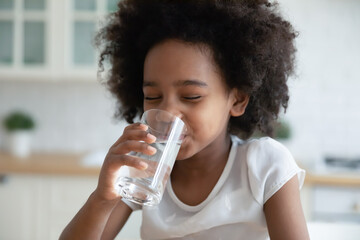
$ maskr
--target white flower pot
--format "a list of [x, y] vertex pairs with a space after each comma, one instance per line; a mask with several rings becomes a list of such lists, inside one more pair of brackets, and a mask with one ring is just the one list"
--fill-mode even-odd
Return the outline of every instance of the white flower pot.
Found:
[[32, 131], [24, 130], [19, 130], [9, 133], [9, 140], [8, 144], [9, 152], [13, 155], [20, 158], [24, 158], [30, 155], [31, 149], [31, 147]]

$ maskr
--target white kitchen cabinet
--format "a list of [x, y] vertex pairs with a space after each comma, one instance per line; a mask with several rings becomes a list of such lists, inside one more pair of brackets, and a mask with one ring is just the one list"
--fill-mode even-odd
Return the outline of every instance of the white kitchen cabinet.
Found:
[[[95, 189], [97, 182], [97, 177], [81, 176], [61, 176], [39, 175], [19, 175], [6, 175], [5, 179], [1, 181], [0, 186], [0, 239], [13, 240], [54, 240], [58, 239], [61, 232], [85, 202], [91, 193]], [[141, 219], [141, 212], [135, 212], [131, 217], [120, 234], [116, 239], [140, 239], [139, 230]]]
[[334, 173], [314, 172], [308, 171], [306, 176], [304, 188], [305, 193], [302, 197], [302, 201], [307, 219], [307, 220], [312, 221], [337, 222], [346, 222], [358, 224], [360, 223], [360, 175], [356, 172], [342, 172]]
[[312, 215], [313, 219], [318, 221], [322, 221], [339, 222], [337, 221], [355, 222], [360, 223], [360, 187], [347, 187], [325, 186], [316, 186], [313, 190], [313, 208]]
[[90, 177], [61, 177], [47, 176], [25, 175], [7, 175], [5, 180], [0, 185], [0, 239], [17, 240], [26, 239], [57, 239], [62, 230], [81, 207], [95, 187], [97, 182], [96, 178]]
[[38, 178], [16, 177], [8, 177], [5, 182], [3, 181], [0, 185], [0, 239], [10, 239], [8, 240], [17, 239], [33, 239], [40, 238], [41, 233], [37, 231], [36, 226], [41, 225], [42, 223], [42, 212], [38, 211], [39, 205], [41, 204], [38, 200], [42, 201], [42, 199], [38, 199], [41, 191], [40, 183]]
[[311, 240], [359, 240], [360, 234], [360, 227], [358, 224], [350, 223], [341, 223], [343, 222], [338, 223], [321, 222], [308, 222], [308, 228]]
[[96, 51], [92, 43], [100, 21], [106, 14], [115, 10], [118, 0], [10, 0], [0, 1], [0, 80], [96, 80], [97, 56]]

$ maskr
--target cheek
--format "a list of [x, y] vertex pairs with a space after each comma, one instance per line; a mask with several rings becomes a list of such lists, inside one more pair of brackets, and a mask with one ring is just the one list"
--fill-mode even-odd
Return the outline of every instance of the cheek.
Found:
[[192, 126], [195, 133], [200, 135], [197, 137], [203, 137], [208, 136], [208, 135], [221, 129], [223, 124], [224, 124], [224, 120], [226, 117], [226, 113], [224, 116], [224, 112], [218, 109], [211, 107], [206, 107], [208, 108], [204, 108], [197, 110], [199, 111], [192, 111], [191, 116], [189, 120], [191, 125], [189, 126]]

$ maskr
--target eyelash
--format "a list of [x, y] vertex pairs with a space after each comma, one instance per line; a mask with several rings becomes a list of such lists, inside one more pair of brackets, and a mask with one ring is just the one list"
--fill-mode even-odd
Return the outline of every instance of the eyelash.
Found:
[[145, 100], [150, 100], [148, 101], [160, 99], [162, 97], [145, 97]]
[[[189, 100], [196, 100], [201, 98], [201, 96], [193, 96], [191, 97], [183, 97], [184, 99]], [[145, 97], [144, 99], [149, 101], [156, 100], [160, 99], [162, 97]]]
[[191, 97], [184, 97], [184, 99], [191, 100], [195, 100], [201, 98], [201, 96], [193, 96]]

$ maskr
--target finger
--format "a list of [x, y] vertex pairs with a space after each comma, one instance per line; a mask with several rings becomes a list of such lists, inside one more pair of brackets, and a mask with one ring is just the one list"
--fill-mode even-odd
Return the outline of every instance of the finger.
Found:
[[126, 127], [123, 133], [119, 138], [113, 145], [114, 146], [115, 146], [127, 140], [134, 140], [143, 141], [149, 143], [149, 144], [155, 142], [156, 140], [155, 136], [152, 135], [146, 132], [146, 131], [148, 128], [148, 126], [140, 123], [135, 123], [137, 124], [133, 124]]
[[[145, 131], [141, 130], [129, 130], [125, 132], [124, 131], [122, 138], [125, 140], [133, 140], [142, 141], [146, 142], [150, 144], [156, 141], [156, 137], [153, 135]], [[121, 141], [120, 142], [121, 144]]]
[[130, 152], [134, 151], [135, 152], [139, 152], [148, 155], [152, 155], [156, 153], [156, 148], [155, 148], [144, 142], [142, 142], [134, 140], [128, 140], [128, 141], [121, 143], [113, 148], [111, 149], [112, 153], [117, 154], [127, 154]]
[[129, 125], [124, 128], [123, 133], [115, 143], [116, 145], [117, 143], [117, 142], [121, 140], [123, 135], [124, 135], [124, 133], [130, 130], [132, 130], [136, 129], [146, 131], [148, 127], [144, 124], [137, 122], [139, 123], [134, 123]]
[[123, 166], [127, 166], [136, 168], [140, 170], [144, 170], [148, 168], [148, 164], [141, 158], [136, 156], [119, 154], [112, 154], [108, 160], [107, 164], [111, 165], [110, 166], [109, 170], [116, 172], [117, 171]]
[[145, 132], [148, 128], [149, 127], [145, 124], [138, 122], [136, 123], [134, 123], [129, 125], [124, 128], [124, 131], [128, 130], [137, 129], [144, 130]]

